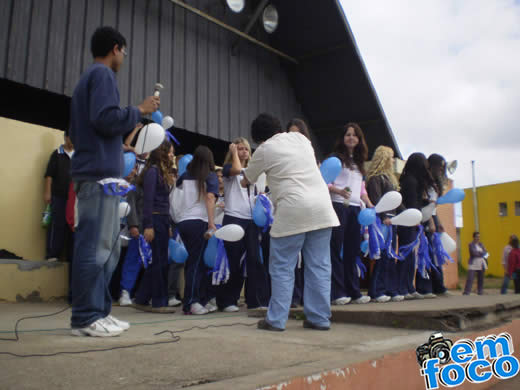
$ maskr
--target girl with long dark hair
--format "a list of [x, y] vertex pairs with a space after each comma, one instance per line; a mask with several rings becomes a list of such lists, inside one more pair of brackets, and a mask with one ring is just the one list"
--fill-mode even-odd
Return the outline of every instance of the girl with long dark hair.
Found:
[[361, 240], [360, 225], [358, 221], [358, 216], [363, 203], [369, 206], [373, 206], [364, 189], [363, 176], [365, 172], [363, 163], [367, 160], [368, 150], [363, 132], [359, 125], [355, 123], [348, 123], [337, 141], [332, 154], [339, 158], [342, 163], [342, 170], [334, 182], [329, 185], [329, 190], [335, 210], [341, 225], [333, 228], [331, 240], [331, 252], [332, 274], [331, 299], [333, 304], [343, 305], [349, 303], [351, 299], [354, 303], [366, 303], [370, 302], [370, 297], [361, 295], [357, 268], [357, 259], [359, 255]]
[[[169, 141], [164, 141], [158, 148], [152, 151], [137, 182], [143, 189], [143, 234], [146, 241], [150, 244], [152, 251], [152, 261], [145, 271], [135, 295], [135, 307], [142, 310], [158, 312], [174, 312], [174, 309], [168, 308], [168, 251], [169, 229], [169, 194], [173, 185], [173, 177], [170, 172], [173, 161], [173, 147]], [[151, 298], [151, 308], [148, 306]]]
[[181, 238], [188, 252], [188, 257], [185, 267], [185, 284], [183, 306], [183, 311], [187, 314], [203, 315], [217, 310], [216, 306], [209, 302], [212, 297], [209, 292], [210, 282], [208, 274], [209, 269], [204, 265], [203, 254], [205, 247], [205, 234], [216, 229], [214, 221], [215, 205], [219, 192], [218, 178], [216, 174], [213, 154], [207, 146], [198, 146], [193, 155], [193, 159], [187, 167], [186, 171], [177, 179], [177, 186], [181, 191], [174, 193], [179, 197], [179, 215], [177, 216], [178, 228]]
[[[424, 154], [420, 153], [414, 153], [408, 158], [400, 178], [400, 190], [403, 200], [403, 206], [406, 208], [414, 208], [420, 210], [428, 203], [428, 199], [427, 192], [430, 187], [435, 187], [434, 181], [428, 169], [428, 163]], [[415, 254], [413, 250], [404, 260], [398, 263], [398, 271], [400, 280], [399, 287], [399, 294], [404, 296], [407, 299], [421, 299], [425, 297], [417, 292], [414, 286], [414, 280], [416, 267], [415, 260]], [[418, 227], [410, 227], [398, 226], [399, 245], [403, 246], [408, 244], [415, 240], [418, 232]], [[417, 273], [418, 277], [424, 279]]]

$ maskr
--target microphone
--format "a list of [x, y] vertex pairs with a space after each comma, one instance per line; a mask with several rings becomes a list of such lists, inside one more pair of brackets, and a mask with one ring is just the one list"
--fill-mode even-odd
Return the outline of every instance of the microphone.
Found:
[[156, 83], [154, 88], [154, 92], [153, 96], [158, 97], [160, 96], [160, 91], [165, 87], [160, 83]]

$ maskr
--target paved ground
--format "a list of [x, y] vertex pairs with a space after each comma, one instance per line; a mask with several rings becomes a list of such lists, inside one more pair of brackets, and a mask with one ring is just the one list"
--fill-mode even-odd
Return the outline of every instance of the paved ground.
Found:
[[[22, 358], [0, 355], [0, 389], [7, 389], [131, 389], [171, 389], [195, 386], [199, 388], [229, 389], [229, 378], [234, 380], [232, 389], [250, 389], [279, 382], [289, 377], [308, 374], [377, 358], [390, 353], [415, 348], [426, 341], [431, 331], [399, 329], [351, 324], [334, 324], [330, 332], [319, 332], [302, 329], [302, 321], [290, 320], [284, 333], [259, 331], [254, 327], [258, 319], [248, 318], [245, 312], [230, 314], [219, 313], [202, 317], [143, 313], [130, 308], [115, 307], [113, 315], [131, 322], [132, 328], [121, 337], [105, 339], [72, 337], [68, 328], [69, 311], [56, 316], [23, 321], [20, 325], [20, 342], [0, 341], [0, 351], [21, 354], [46, 354], [66, 351], [74, 353], [47, 357], [34, 357]], [[0, 338], [14, 338], [11, 332], [17, 319], [26, 316], [49, 314], [59, 310], [64, 304], [5, 304], [0, 304]], [[156, 343], [164, 344], [119, 349], [103, 352], [77, 353], [82, 351], [121, 347], [139, 343]], [[226, 327], [193, 330], [183, 333], [178, 332], [193, 327], [209, 326], [231, 325]], [[385, 304], [370, 304], [365, 310], [386, 310]], [[164, 330], [174, 331], [181, 338], [176, 342], [169, 333], [155, 335]], [[447, 304], [444, 298], [436, 300], [440, 308]], [[416, 305], [417, 301], [405, 304]], [[212, 383], [206, 386], [198, 386], [206, 383]]]

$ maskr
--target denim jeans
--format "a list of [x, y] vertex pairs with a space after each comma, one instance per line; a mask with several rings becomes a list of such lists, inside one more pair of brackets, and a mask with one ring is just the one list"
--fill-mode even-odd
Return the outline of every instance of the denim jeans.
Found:
[[267, 322], [275, 327], [284, 329], [288, 316], [292, 299], [295, 276], [294, 272], [300, 250], [305, 259], [304, 266], [304, 313], [308, 321], [320, 326], [329, 326], [331, 314], [330, 307], [331, 272], [330, 247], [331, 227], [299, 234], [277, 238], [271, 237], [270, 246], [270, 253], [269, 270], [271, 277], [272, 294], [266, 318]]
[[509, 286], [510, 278], [508, 272], [505, 272], [503, 282], [501, 289], [501, 294], [507, 294], [508, 286]]
[[120, 197], [105, 194], [101, 185], [96, 182], [87, 181], [76, 184], [77, 207], [78, 211], [78, 224], [75, 235], [74, 258], [72, 265], [72, 311], [71, 324], [72, 328], [78, 328], [85, 327], [98, 320], [110, 314], [112, 301], [109, 289], [110, 281], [120, 255], [120, 242], [119, 235], [120, 231], [119, 208]]

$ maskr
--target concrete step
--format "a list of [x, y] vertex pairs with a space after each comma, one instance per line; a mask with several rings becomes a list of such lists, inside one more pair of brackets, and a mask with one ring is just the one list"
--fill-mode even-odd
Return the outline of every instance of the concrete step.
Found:
[[0, 259], [0, 301], [9, 302], [40, 302], [66, 299], [68, 292], [68, 263], [60, 262], [35, 261], [29, 260], [10, 260]]

